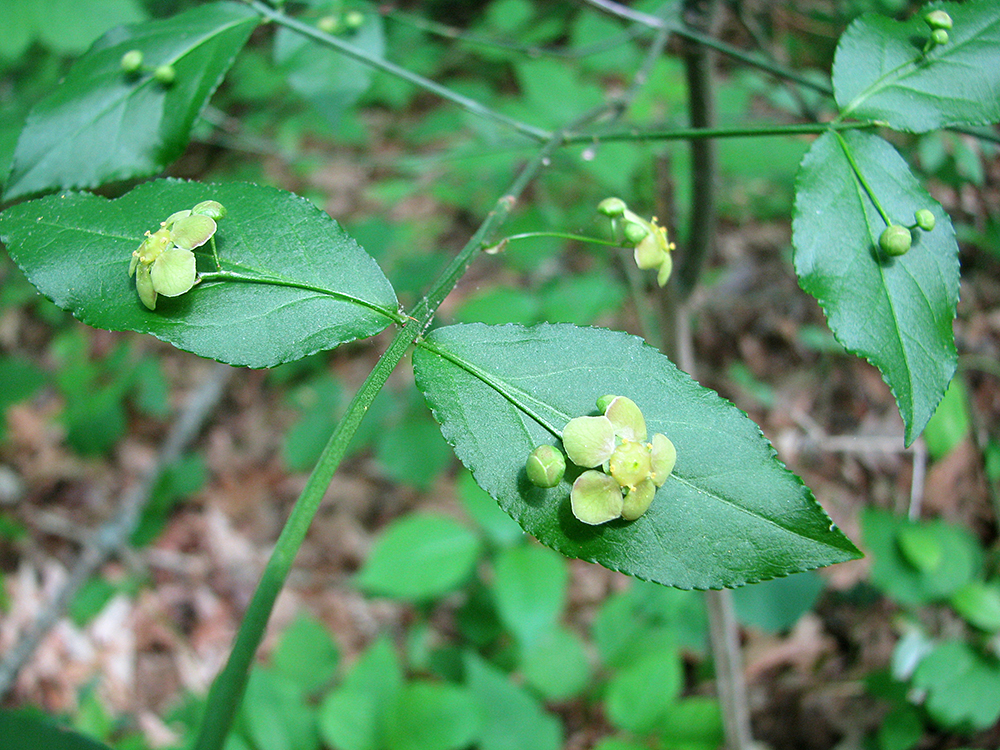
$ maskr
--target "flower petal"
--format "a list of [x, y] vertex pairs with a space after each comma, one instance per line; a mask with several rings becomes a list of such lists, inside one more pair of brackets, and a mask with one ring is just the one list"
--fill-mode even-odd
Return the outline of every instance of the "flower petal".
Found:
[[635, 246], [634, 253], [634, 258], [638, 268], [646, 270], [660, 267], [664, 259], [669, 257], [662, 245], [660, 231], [653, 231], [648, 234]]
[[657, 487], [662, 486], [670, 475], [676, 462], [677, 453], [674, 444], [664, 435], [656, 432], [651, 439], [651, 479]]
[[217, 229], [216, 221], [204, 214], [191, 214], [175, 221], [170, 231], [171, 239], [177, 246], [187, 250], [191, 250], [204, 244], [213, 236]]
[[647, 437], [647, 430], [643, 415], [635, 403], [626, 397], [620, 396], [612, 400], [605, 412], [605, 416], [610, 420], [614, 428], [614, 434], [623, 440], [639, 442], [645, 442]]
[[150, 273], [153, 289], [158, 293], [170, 297], [178, 296], [190, 290], [196, 281], [196, 260], [194, 254], [189, 250], [173, 248], [162, 253], [152, 265]]
[[571, 506], [574, 516], [582, 522], [591, 525], [597, 525], [620, 517], [623, 505], [623, 497], [620, 487], [612, 477], [597, 471], [589, 470], [580, 475], [574, 483], [571, 493]]
[[157, 294], [154, 288], [151, 278], [150, 264], [140, 263], [136, 269], [136, 288], [141, 301], [149, 310], [154, 310], [155, 308]]
[[570, 460], [579, 467], [591, 468], [599, 466], [609, 459], [615, 448], [615, 430], [610, 420], [603, 416], [585, 416], [572, 419], [563, 429], [563, 445]]
[[637, 519], [646, 512], [651, 504], [656, 492], [656, 488], [652, 480], [647, 478], [628, 492], [624, 499], [621, 514], [623, 519], [631, 521]]

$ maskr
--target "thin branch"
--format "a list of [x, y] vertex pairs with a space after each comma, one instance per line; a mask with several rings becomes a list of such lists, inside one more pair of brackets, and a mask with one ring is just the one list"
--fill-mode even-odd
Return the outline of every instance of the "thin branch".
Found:
[[550, 132], [519, 121], [490, 108], [485, 105], [380, 57], [375, 56], [337, 37], [325, 33], [316, 28], [287, 15], [258, 0], [246, 0], [247, 4], [263, 16], [276, 23], [374, 68], [407, 81], [434, 94], [454, 103], [472, 113], [507, 126], [540, 143], [546, 142], [553, 136]]
[[70, 603], [81, 588], [105, 562], [125, 548], [164, 470], [178, 459], [187, 446], [192, 442], [219, 401], [233, 370], [228, 365], [217, 365], [189, 399], [183, 411], [171, 427], [154, 465], [137, 485], [126, 493], [115, 516], [90, 535], [80, 556], [62, 587], [39, 614], [32, 625], [0, 663], [0, 700], [11, 689], [19, 672], [40, 643], [65, 612]]
[[871, 129], [883, 126], [881, 122], [826, 122], [824, 123], [797, 123], [782, 125], [703, 127], [696, 127], [656, 130], [634, 128], [622, 131], [596, 131], [589, 133], [572, 133], [563, 140], [567, 144], [594, 142], [698, 140], [743, 137], [778, 136], [788, 136], [820, 134], [830, 131], [861, 130]]

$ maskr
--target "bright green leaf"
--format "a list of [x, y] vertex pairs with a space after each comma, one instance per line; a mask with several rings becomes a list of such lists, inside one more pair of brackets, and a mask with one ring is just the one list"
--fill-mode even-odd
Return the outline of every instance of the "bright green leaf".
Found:
[[683, 672], [680, 658], [675, 650], [667, 648], [649, 652], [634, 653], [629, 663], [614, 674], [609, 681], [605, 698], [606, 711], [609, 718], [619, 728], [641, 734], [652, 731], [665, 717], [668, 706], [677, 698], [683, 685]]
[[468, 471], [462, 470], [456, 482], [459, 496], [466, 511], [481, 529], [492, 543], [500, 547], [511, 546], [523, 538], [523, 530], [505, 513], [500, 509], [492, 497], [476, 484], [474, 478]]
[[395, 521], [382, 533], [357, 578], [357, 585], [373, 594], [411, 600], [427, 600], [443, 595], [458, 587], [470, 577], [479, 554], [480, 542], [474, 533], [447, 517], [424, 514], [414, 514]]
[[418, 681], [404, 686], [398, 697], [395, 705], [388, 714], [386, 724], [386, 745], [394, 750], [456, 750], [470, 746], [480, 732], [481, 720], [477, 703], [467, 691], [449, 684]]
[[557, 626], [530, 645], [522, 649], [520, 669], [526, 683], [533, 688], [546, 700], [561, 701], [578, 695], [587, 687], [591, 672], [585, 647], [580, 638], [572, 631]]
[[[776, 460], [773, 449], [745, 414], [677, 370], [666, 358], [637, 338], [622, 333], [563, 325], [542, 325], [531, 328], [469, 324], [435, 329], [413, 356], [417, 381], [442, 427], [442, 432], [477, 480], [524, 529], [564, 555], [597, 562], [609, 568], [681, 588], [735, 586], [854, 558], [860, 553], [832, 524], [803, 483]], [[677, 467], [658, 493], [649, 511], [635, 522], [616, 521], [599, 526], [584, 526], [572, 516], [569, 505], [572, 472], [554, 489], [537, 488], [528, 481], [524, 469], [527, 454], [538, 444], [556, 442], [554, 436], [573, 417], [595, 413], [595, 399], [609, 393], [628, 396], [640, 406], [651, 433], [662, 432], [677, 446]]]
[[929, 455], [935, 459], [943, 458], [970, 433], [970, 421], [966, 390], [961, 378], [957, 377], [952, 380], [936, 410], [928, 422], [924, 435]]
[[319, 740], [314, 713], [305, 703], [301, 691], [293, 682], [268, 670], [255, 668], [250, 674], [241, 708], [242, 719], [256, 747], [271, 750], [318, 750]]
[[952, 607], [968, 622], [978, 628], [991, 633], [1000, 631], [1000, 587], [995, 583], [985, 583], [978, 581], [970, 581], [953, 593], [950, 600]]
[[[829, 133], [817, 139], [802, 163], [798, 178], [793, 233], [796, 272], [804, 289], [821, 303], [835, 337], [849, 350], [864, 357], [878, 367], [894, 395], [905, 424], [905, 441], [908, 446], [921, 433], [955, 372], [957, 357], [952, 326], [958, 298], [959, 276], [958, 251], [950, 219], [913, 176], [905, 162], [887, 142], [873, 134], [857, 132]], [[886, 226], [864, 187], [866, 182], [890, 218], [898, 224], [911, 224], [916, 209], [932, 210], [937, 226], [932, 232], [914, 231], [912, 248], [905, 255], [886, 259], [877, 250], [879, 237]]]
[[679, 700], [668, 707], [660, 724], [660, 735], [668, 746], [684, 743], [690, 743], [712, 749], [720, 747], [724, 740], [721, 708], [716, 698], [692, 697]]
[[273, 666], [276, 671], [299, 686], [307, 693], [311, 693], [331, 680], [339, 662], [339, 652], [326, 627], [314, 618], [304, 614], [296, 618], [283, 634], [272, 657]]
[[568, 571], [565, 561], [550, 550], [531, 544], [504, 549], [496, 558], [493, 587], [500, 619], [524, 647], [530, 646], [553, 629], [558, 621], [565, 603]]
[[[376, 264], [333, 220], [302, 198], [280, 190], [244, 183], [210, 184], [160, 180], [145, 183], [115, 201], [83, 193], [50, 196], [11, 207], [0, 216], [0, 237], [29, 279], [44, 294], [88, 325], [111, 330], [130, 330], [149, 333], [189, 352], [237, 365], [266, 368], [378, 332], [387, 326], [397, 306], [393, 290]], [[223, 271], [243, 275], [244, 280], [204, 280], [183, 296], [159, 299], [155, 311], [148, 311], [137, 298], [134, 280], [128, 277], [129, 259], [147, 231], [155, 228], [172, 213], [208, 198], [219, 200], [229, 211], [215, 236]], [[200, 273], [216, 271], [206, 245], [197, 251]]]
[[[18, 143], [5, 196], [6, 200], [47, 190], [91, 186], [156, 173], [179, 156], [187, 145], [195, 118], [221, 81], [230, 64], [260, 20], [258, 15], [244, 4], [233, 2], [216, 2], [193, 8], [170, 18], [111, 30], [80, 58], [60, 85], [32, 109]], [[121, 71], [121, 56], [134, 48], [142, 51], [147, 67], [171, 64], [177, 75], [171, 86], [159, 84], [148, 71], [133, 77]]]
[[926, 690], [925, 708], [932, 718], [944, 727], [961, 731], [981, 730], [992, 726], [1000, 717], [1000, 669], [994, 660], [987, 661], [964, 643], [949, 641], [941, 644], [921, 661], [913, 675], [912, 683], [915, 688]]
[[479, 705], [479, 711], [482, 718], [482, 728], [478, 746], [482, 750], [558, 750], [562, 745], [562, 727], [556, 718], [544, 712], [541, 705], [528, 692], [512, 683], [508, 677], [471, 652], [466, 655], [466, 670], [468, 689]]
[[839, 41], [833, 68], [833, 85], [842, 116], [885, 121], [894, 129], [915, 132], [923, 132], [959, 124], [987, 124], [1000, 120], [1000, 5], [991, 0], [962, 3], [934, 3], [933, 8], [946, 10], [954, 20], [947, 44], [937, 46], [924, 56], [920, 53], [930, 32], [919, 11], [902, 23], [881, 15], [866, 14], [851, 24]]

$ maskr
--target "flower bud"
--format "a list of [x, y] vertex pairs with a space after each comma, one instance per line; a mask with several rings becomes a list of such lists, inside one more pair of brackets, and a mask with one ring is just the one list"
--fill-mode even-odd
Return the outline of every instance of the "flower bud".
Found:
[[928, 209], [920, 209], [915, 212], [915, 222], [919, 228], [925, 231], [932, 231], [936, 224], [936, 220], [932, 211]]
[[557, 486], [564, 476], [566, 465], [565, 457], [559, 449], [550, 445], [542, 445], [535, 448], [529, 455], [526, 465], [526, 472], [529, 480], [538, 487], [549, 488]]
[[347, 13], [344, 18], [344, 24], [347, 29], [351, 30], [355, 30], [361, 27], [364, 22], [364, 15], [360, 12], [356, 10]]
[[333, 15], [328, 15], [319, 19], [317, 23], [317, 28], [321, 31], [327, 34], [334, 34], [340, 26], [340, 21], [338, 17]]
[[949, 39], [948, 31], [944, 29], [936, 29], [931, 33], [931, 38], [935, 45], [944, 45], [948, 43]]
[[942, 10], [936, 10], [928, 13], [924, 16], [924, 20], [932, 30], [948, 30], [952, 28], [953, 24], [952, 19], [948, 13]]
[[153, 73], [154, 79], [163, 86], [168, 87], [174, 83], [176, 77], [176, 73], [174, 67], [168, 64], [157, 66]]
[[636, 246], [640, 244], [651, 234], [649, 228], [638, 223], [634, 222], [629, 222], [624, 224], [623, 231], [625, 239], [628, 243]]
[[883, 232], [879, 239], [879, 246], [882, 251], [888, 255], [893, 256], [900, 256], [906, 253], [910, 249], [912, 242], [912, 236], [909, 229], [900, 225], [889, 225]]
[[607, 394], [597, 399], [596, 405], [599, 411], [604, 414], [611, 403], [617, 396], [611, 394]]
[[616, 218], [622, 216], [627, 207], [625, 203], [622, 199], [615, 197], [610, 197], [601, 201], [597, 207], [598, 212], [610, 218]]
[[132, 49], [124, 53], [120, 61], [121, 70], [128, 74], [132, 74], [138, 72], [143, 64], [144, 56], [140, 50]]
[[224, 219], [227, 213], [227, 209], [220, 203], [214, 200], [206, 200], [197, 204], [191, 209], [191, 213], [203, 215], [217, 221]]

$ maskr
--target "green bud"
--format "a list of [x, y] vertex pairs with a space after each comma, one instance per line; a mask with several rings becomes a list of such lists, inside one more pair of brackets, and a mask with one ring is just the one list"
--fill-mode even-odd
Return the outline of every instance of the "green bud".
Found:
[[338, 17], [333, 15], [328, 15], [319, 19], [317, 23], [317, 28], [321, 31], [327, 34], [333, 34], [340, 28], [340, 21]]
[[610, 218], [616, 218], [621, 216], [628, 207], [622, 199], [615, 197], [610, 197], [601, 201], [597, 207], [598, 212]]
[[633, 222], [629, 222], [624, 224], [623, 230], [624, 236], [628, 243], [634, 245], [638, 245], [644, 241], [650, 234], [649, 228], [638, 223]]
[[132, 74], [138, 72], [143, 64], [144, 56], [140, 50], [132, 49], [124, 53], [120, 61], [120, 68], [126, 73]]
[[910, 248], [912, 244], [912, 236], [909, 229], [900, 225], [889, 225], [883, 232], [879, 239], [879, 246], [882, 251], [888, 255], [893, 256], [900, 256], [905, 254]]
[[948, 43], [949, 39], [948, 31], [939, 28], [934, 30], [931, 35], [931, 39], [935, 45], [944, 45]]
[[551, 488], [557, 486], [564, 476], [566, 465], [565, 457], [559, 449], [550, 445], [542, 445], [535, 448], [529, 455], [526, 465], [526, 472], [529, 479], [536, 487]]
[[165, 87], [168, 87], [174, 83], [176, 76], [174, 66], [167, 64], [156, 67], [154, 71], [154, 79], [159, 83]]
[[213, 200], [206, 200], [197, 204], [191, 209], [191, 213], [203, 215], [208, 217], [216, 221], [223, 219], [227, 214], [227, 210], [220, 202]]
[[362, 26], [364, 22], [364, 15], [360, 12], [355, 10], [347, 13], [344, 18], [344, 24], [347, 29], [354, 30]]
[[952, 19], [948, 13], [942, 10], [937, 10], [927, 13], [924, 17], [925, 22], [934, 30], [948, 30], [952, 28], [953, 24]]
[[602, 414], [606, 412], [607, 409], [610, 404], [617, 396], [610, 394], [598, 398], [596, 404], [598, 409]]
[[928, 209], [920, 209], [915, 212], [915, 222], [919, 228], [925, 231], [932, 231], [936, 224], [936, 220], [932, 211]]

